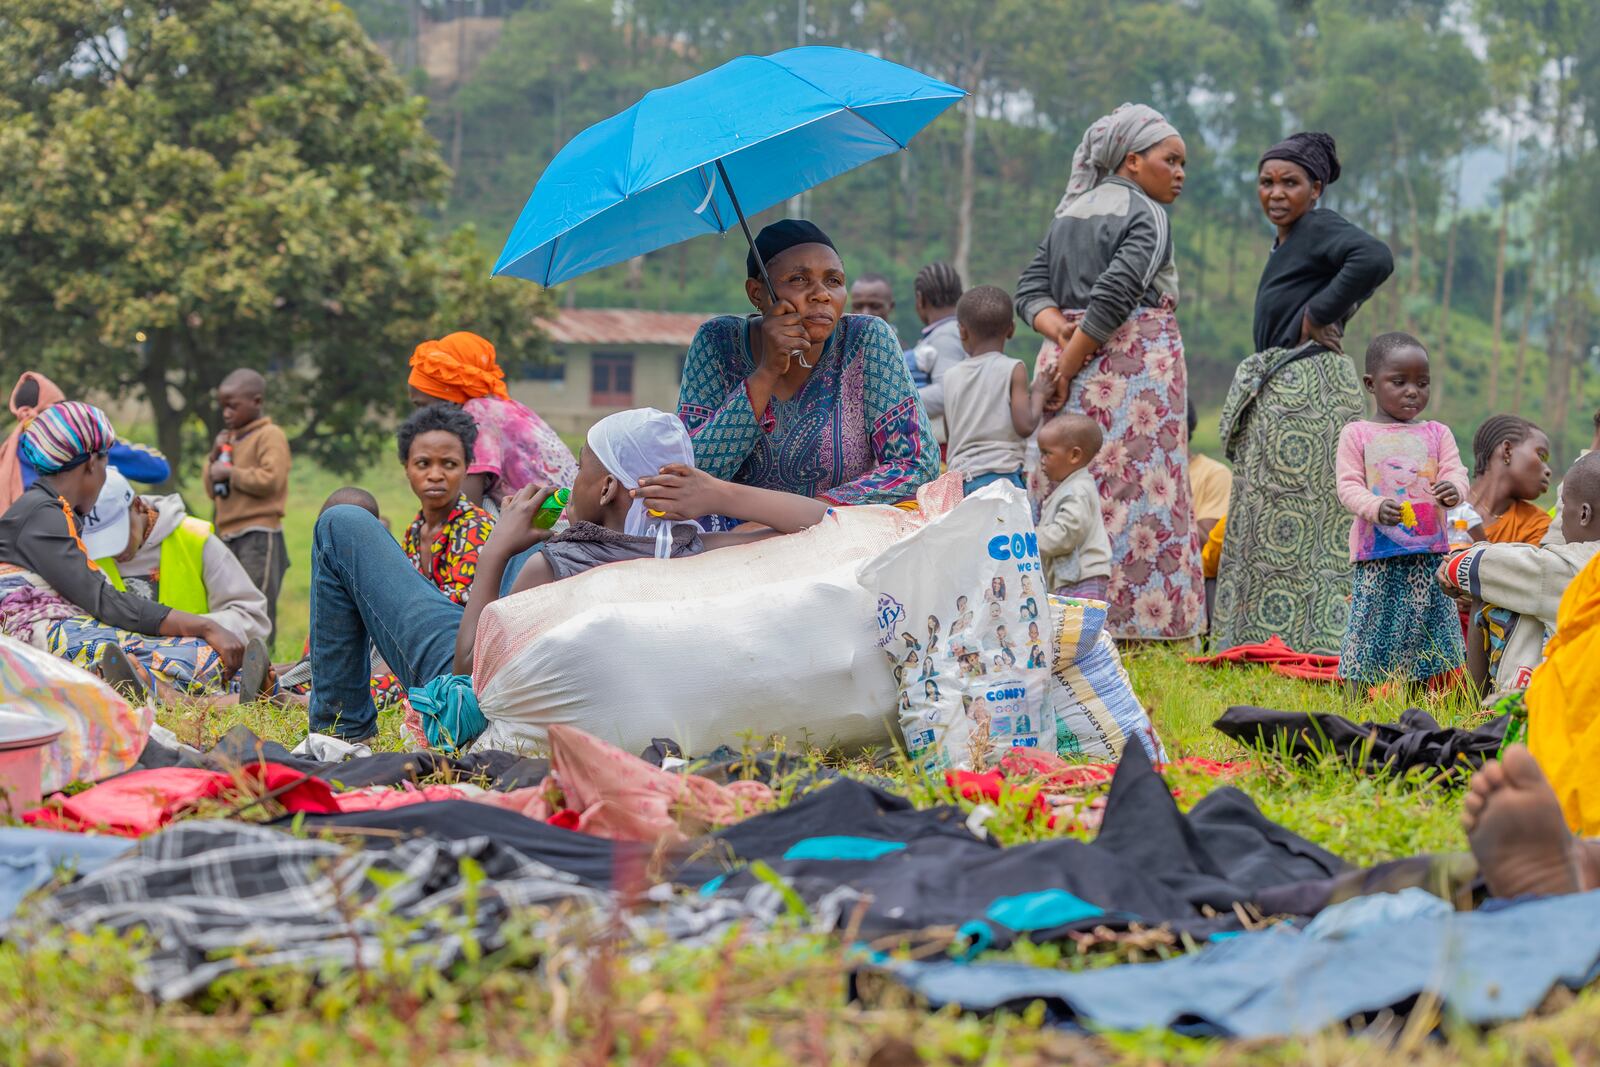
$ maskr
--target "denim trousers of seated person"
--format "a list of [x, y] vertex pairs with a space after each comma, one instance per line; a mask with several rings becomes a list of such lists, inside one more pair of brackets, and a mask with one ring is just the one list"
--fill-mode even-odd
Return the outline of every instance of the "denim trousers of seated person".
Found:
[[312, 685], [309, 719], [311, 730], [350, 739], [363, 739], [376, 732], [377, 712], [369, 693], [370, 650], [373, 646], [408, 690], [452, 671], [456, 641], [463, 609], [420, 574], [391, 535], [369, 512], [351, 505], [339, 505], [325, 511], [316, 523], [312, 554], [310, 629]]
[[966, 481], [964, 487], [964, 495], [971, 495], [980, 489], [996, 481], [1007, 481], [1021, 489], [1026, 490], [1026, 484], [1023, 478], [1022, 472], [1018, 470], [1013, 472], [994, 472], [976, 476]]

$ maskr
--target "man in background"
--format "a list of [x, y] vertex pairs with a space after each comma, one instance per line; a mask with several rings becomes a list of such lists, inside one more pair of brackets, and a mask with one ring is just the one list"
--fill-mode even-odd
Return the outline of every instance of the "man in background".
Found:
[[[850, 289], [850, 313], [869, 315], [882, 319], [893, 325], [892, 317], [895, 306], [892, 284], [887, 277], [876, 273], [868, 272], [857, 277]], [[913, 350], [906, 350], [903, 355], [914, 385], [920, 387], [927, 384], [928, 379], [916, 366]]]
[[924, 376], [926, 384], [919, 382], [919, 393], [936, 438], [942, 447], [947, 443], [943, 381], [946, 371], [962, 362], [966, 355], [956, 321], [955, 308], [963, 293], [963, 284], [960, 274], [949, 263], [935, 262], [923, 267], [916, 277], [914, 284], [916, 314], [924, 326], [917, 344], [913, 349], [914, 381], [918, 373]]

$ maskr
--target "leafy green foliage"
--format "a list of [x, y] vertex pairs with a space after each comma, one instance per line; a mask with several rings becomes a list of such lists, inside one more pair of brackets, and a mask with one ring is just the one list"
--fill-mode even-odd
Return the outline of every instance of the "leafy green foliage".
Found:
[[[903, 338], [916, 332], [909, 280], [930, 259], [956, 259], [970, 233], [968, 282], [1012, 286], [1047, 224], [1084, 124], [1125, 100], [1144, 100], [1166, 111], [1185, 134], [1191, 156], [1185, 194], [1172, 210], [1191, 386], [1203, 407], [1218, 404], [1236, 365], [1250, 350], [1254, 284], [1272, 237], [1256, 203], [1252, 178], [1259, 152], [1292, 128], [1326, 128], [1341, 142], [1347, 174], [1324, 201], [1392, 244], [1399, 268], [1349, 330], [1353, 350], [1381, 330], [1408, 328], [1435, 347], [1443, 382], [1433, 412], [1466, 439], [1494, 403], [1551, 424], [1561, 458], [1587, 439], [1600, 340], [1600, 307], [1594, 296], [1593, 212], [1575, 206], [1596, 187], [1593, 138], [1577, 134], [1594, 105], [1593, 4], [1480, 0], [1469, 9], [1433, 0], [1386, 4], [1357, 0], [1145, 0], [1127, 5], [1068, 0], [1023, 4], [936, 0], [917, 4], [807, 0], [803, 5], [697, 0], [500, 0], [475, 7], [423, 4], [415, 24], [381, 15], [407, 6], [397, 0], [363, 0], [363, 19], [402, 65], [418, 53], [418, 40], [446, 38], [456, 14], [498, 19], [498, 41], [464, 65], [460, 84], [431, 86], [431, 127], [461, 161], [441, 219], [474, 221], [495, 250], [547, 161], [574, 133], [632, 103], [647, 89], [692, 75], [741, 53], [767, 53], [795, 45], [803, 8], [805, 41], [868, 50], [960, 84], [977, 93], [970, 151], [960, 107], [936, 120], [907, 151], [876, 161], [806, 194], [802, 211], [841, 234], [848, 270], [886, 273], [900, 296], [895, 320]], [[657, 307], [710, 313], [739, 310], [743, 243], [736, 238], [691, 241], [567, 283], [561, 295], [578, 305]], [[1484, 203], [1456, 210], [1457, 181], [1470, 186], [1484, 147], [1502, 148], [1506, 116], [1518, 116], [1516, 168]], [[1500, 197], [1508, 198], [1506, 268], [1496, 272]], [[1488, 329], [1498, 288], [1504, 310], [1498, 345]], [[1554, 286], [1534, 271], [1554, 258], [1564, 265]], [[1453, 260], [1449, 323], [1443, 312], [1447, 260]], [[970, 156], [974, 186], [970, 202], [963, 194], [963, 170]], [[1034, 339], [1024, 328], [1015, 354], [1031, 356]]]
[[178, 461], [186, 420], [220, 426], [208, 394], [235, 365], [268, 370], [276, 409], [294, 432], [296, 447], [346, 470], [378, 445], [383, 423], [371, 416], [399, 399], [408, 348], [435, 331], [481, 321], [516, 355], [536, 353], [536, 290], [487, 280], [487, 264], [470, 233], [441, 244], [420, 211], [445, 196], [448, 174], [423, 123], [426, 101], [412, 97], [347, 9], [317, 0], [133, 0], [16, 0], [0, 20], [0, 46], [25, 61], [0, 70], [0, 355], [8, 375], [31, 366], [59, 376], [65, 388], [116, 397], [141, 392], [151, 406], [164, 448]]

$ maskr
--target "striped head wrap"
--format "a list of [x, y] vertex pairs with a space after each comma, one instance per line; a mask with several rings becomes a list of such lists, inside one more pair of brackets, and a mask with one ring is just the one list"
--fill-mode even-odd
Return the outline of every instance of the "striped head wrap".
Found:
[[40, 475], [48, 475], [71, 469], [84, 463], [90, 455], [107, 452], [116, 438], [111, 422], [101, 409], [81, 401], [65, 401], [53, 405], [38, 414], [22, 433], [19, 443], [19, 453]]

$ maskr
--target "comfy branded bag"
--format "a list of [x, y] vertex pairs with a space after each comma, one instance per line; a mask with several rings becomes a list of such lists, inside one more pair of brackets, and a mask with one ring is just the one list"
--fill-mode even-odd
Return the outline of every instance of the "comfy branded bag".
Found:
[[987, 486], [860, 568], [860, 583], [876, 594], [877, 642], [896, 681], [899, 726], [911, 760], [926, 773], [988, 767], [1012, 747], [1051, 750], [1055, 743], [1055, 723], [1044, 700], [1055, 639], [1027, 495], [1007, 482]]

